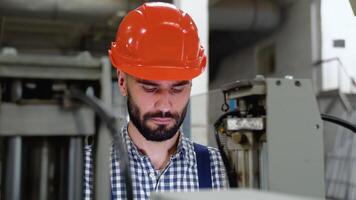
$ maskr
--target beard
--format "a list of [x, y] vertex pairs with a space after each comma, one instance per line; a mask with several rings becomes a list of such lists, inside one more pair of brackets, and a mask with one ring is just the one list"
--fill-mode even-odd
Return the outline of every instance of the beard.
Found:
[[[141, 134], [146, 140], [160, 142], [168, 140], [172, 138], [178, 131], [184, 119], [186, 114], [189, 101], [187, 103], [180, 114], [177, 112], [173, 113], [169, 112], [164, 112], [160, 111], [152, 112], [145, 113], [141, 120], [141, 113], [138, 107], [132, 100], [131, 96], [128, 93], [127, 103], [129, 116], [131, 121]], [[150, 119], [155, 117], [160, 117], [171, 118], [174, 122], [172, 126], [168, 125], [159, 125], [155, 128], [150, 127], [147, 122]]]

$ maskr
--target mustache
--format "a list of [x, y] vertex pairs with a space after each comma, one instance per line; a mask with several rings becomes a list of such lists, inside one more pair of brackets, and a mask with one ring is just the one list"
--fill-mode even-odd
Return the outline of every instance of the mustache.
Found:
[[157, 112], [146, 113], [143, 117], [145, 121], [146, 120], [150, 118], [160, 117], [161, 118], [172, 118], [177, 120], [180, 117], [178, 113], [174, 113], [168, 112], [157, 111]]

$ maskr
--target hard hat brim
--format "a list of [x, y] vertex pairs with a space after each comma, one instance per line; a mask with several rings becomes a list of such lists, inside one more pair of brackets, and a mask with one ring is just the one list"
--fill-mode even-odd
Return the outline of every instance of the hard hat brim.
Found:
[[200, 75], [204, 70], [206, 65], [206, 58], [204, 55], [203, 59], [198, 66], [178, 66], [156, 65], [136, 65], [132, 63], [117, 62], [113, 56], [111, 51], [109, 51], [109, 57], [113, 66], [118, 69], [130, 75], [141, 79], [150, 80], [191, 80], [196, 77]]

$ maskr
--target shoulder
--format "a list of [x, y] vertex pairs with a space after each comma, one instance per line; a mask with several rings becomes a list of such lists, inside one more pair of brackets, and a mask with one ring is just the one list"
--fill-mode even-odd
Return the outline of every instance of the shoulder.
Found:
[[217, 148], [209, 146], [206, 146], [209, 152], [211, 157], [215, 158], [220, 159], [221, 157], [219, 150]]
[[[224, 174], [225, 172], [225, 168], [222, 160], [221, 155], [218, 149], [210, 146], [208, 146], [197, 144], [207, 149], [209, 153], [211, 170], [214, 172], [214, 171], [219, 174]], [[196, 153], [194, 149], [194, 142], [191, 140], [187, 138], [183, 138], [183, 141], [186, 151], [190, 152], [187, 154], [191, 155], [195, 155]], [[194, 159], [195, 161], [195, 158]]]
[[225, 167], [220, 153], [218, 149], [213, 147], [207, 147], [209, 151], [210, 155], [210, 163], [212, 179], [213, 188], [218, 189], [225, 188], [227, 187], [226, 174]]
[[[225, 167], [223, 163], [221, 155], [218, 149], [213, 147], [201, 145], [201, 147], [205, 148], [207, 149], [209, 153], [210, 165], [210, 169], [212, 181], [212, 187], [215, 189], [219, 189], [227, 187], [227, 185]], [[189, 145], [192, 152], [194, 151], [195, 152], [191, 154], [193, 155], [197, 154], [194, 150], [194, 142], [193, 142], [189, 140]], [[194, 160], [196, 160], [195, 156], [194, 156]]]
[[198, 143], [193, 142], [191, 139], [184, 137], [183, 138], [183, 148], [190, 153], [195, 153], [194, 147], [196, 143], [199, 147], [205, 148], [209, 151], [210, 159], [213, 160], [221, 160], [221, 158], [220, 153], [218, 149], [210, 146], [202, 145]]
[[207, 146], [207, 147], [209, 151], [211, 163], [211, 167], [214, 168], [216, 169], [214, 170], [224, 171], [225, 168], [224, 167], [221, 155], [219, 150], [218, 149], [213, 147]]

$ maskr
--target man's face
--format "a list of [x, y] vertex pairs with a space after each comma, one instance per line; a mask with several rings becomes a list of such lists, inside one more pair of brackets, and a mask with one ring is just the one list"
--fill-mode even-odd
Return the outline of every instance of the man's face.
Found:
[[138, 79], [134, 77], [126, 75], [126, 93], [128, 97], [127, 99], [127, 103], [130, 119], [133, 124], [146, 139], [152, 141], [158, 141], [158, 142], [167, 140], [173, 137], [178, 131], [184, 119], [187, 109], [191, 88], [191, 81], [155, 81]]

